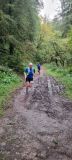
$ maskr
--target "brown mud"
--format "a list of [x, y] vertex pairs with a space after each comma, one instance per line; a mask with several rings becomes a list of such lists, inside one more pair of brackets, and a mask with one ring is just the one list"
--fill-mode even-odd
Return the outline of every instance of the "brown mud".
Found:
[[14, 97], [13, 102], [13, 108], [12, 108], [8, 111], [7, 112], [4, 117], [0, 119], [0, 160], [72, 160], [72, 101], [69, 100], [63, 97], [63, 86], [58, 84], [56, 80], [51, 77], [47, 77], [46, 75], [42, 73], [41, 76], [37, 76], [35, 77], [33, 86], [29, 91], [28, 95], [26, 95], [25, 91], [25, 87], [24, 87], [17, 92]]

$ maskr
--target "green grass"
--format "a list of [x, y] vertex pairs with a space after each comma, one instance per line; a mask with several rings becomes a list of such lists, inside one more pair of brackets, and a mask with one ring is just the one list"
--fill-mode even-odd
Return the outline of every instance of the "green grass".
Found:
[[72, 73], [70, 73], [68, 69], [58, 68], [56, 66], [52, 65], [45, 64], [44, 67], [46, 68], [47, 74], [54, 77], [55, 78], [65, 86], [65, 96], [70, 97], [68, 98], [72, 99]]
[[15, 89], [19, 87], [20, 85], [21, 87], [22, 82], [21, 78], [10, 70], [8, 69], [3, 69], [5, 68], [1, 69], [0, 67], [0, 116], [3, 115], [4, 111], [3, 113], [4, 109], [4, 106], [11, 97], [11, 94], [14, 90], [15, 92]]

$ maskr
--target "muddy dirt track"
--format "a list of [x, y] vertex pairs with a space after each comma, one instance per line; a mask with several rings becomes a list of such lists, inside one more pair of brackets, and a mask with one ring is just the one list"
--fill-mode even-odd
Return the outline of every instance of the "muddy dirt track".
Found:
[[39, 78], [39, 76], [35, 77], [35, 78], [32, 90], [31, 88], [27, 97], [25, 93], [25, 88], [23, 88], [14, 96], [13, 107], [13, 108], [9, 110], [6, 114], [0, 121], [0, 160], [72, 160], [72, 102], [67, 99], [63, 98], [62, 94], [63, 90], [63, 86], [58, 84], [52, 77], [47, 77], [46, 75], [42, 74]]

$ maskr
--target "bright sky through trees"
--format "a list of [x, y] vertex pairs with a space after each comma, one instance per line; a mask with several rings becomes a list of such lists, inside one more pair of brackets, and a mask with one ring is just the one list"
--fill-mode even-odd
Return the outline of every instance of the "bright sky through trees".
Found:
[[57, 14], [57, 10], [61, 8], [60, 7], [61, 5], [59, 0], [43, 0], [44, 4], [44, 7], [41, 11], [41, 15], [43, 16], [47, 15], [45, 16], [49, 18], [49, 19], [53, 19], [56, 14]]

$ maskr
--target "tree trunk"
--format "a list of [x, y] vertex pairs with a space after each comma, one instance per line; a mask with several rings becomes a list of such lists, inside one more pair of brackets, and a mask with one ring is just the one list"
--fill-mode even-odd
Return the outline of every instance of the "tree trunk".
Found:
[[13, 55], [14, 51], [14, 46], [11, 42], [9, 46], [9, 51], [10, 55]]

